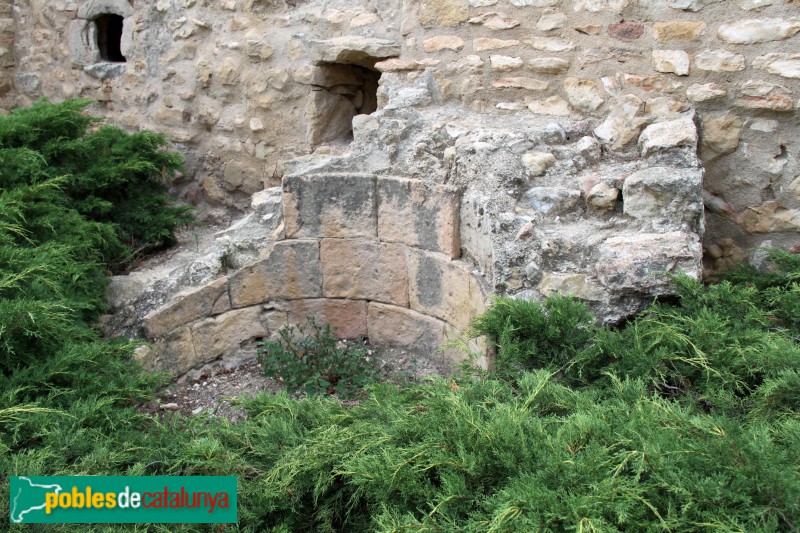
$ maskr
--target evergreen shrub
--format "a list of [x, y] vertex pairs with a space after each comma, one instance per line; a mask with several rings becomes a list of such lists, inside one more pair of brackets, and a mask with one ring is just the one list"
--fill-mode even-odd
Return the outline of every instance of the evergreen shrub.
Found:
[[265, 376], [278, 379], [291, 391], [301, 391], [307, 394], [336, 394], [342, 398], [352, 398], [361, 391], [365, 385], [375, 380], [378, 374], [376, 358], [369, 355], [367, 347], [340, 342], [328, 324], [318, 324], [314, 318], [309, 316], [305, 324], [283, 326], [278, 332], [279, 338], [275, 341], [264, 341], [258, 344], [258, 358]]
[[93, 342], [98, 335], [87, 325], [104, 310], [108, 269], [121, 268], [138, 253], [156, 249], [173, 240], [173, 231], [188, 220], [187, 208], [171, 206], [166, 194], [166, 179], [180, 167], [180, 156], [167, 150], [165, 137], [149, 132], [128, 134], [117, 128], [99, 125], [99, 121], [83, 112], [90, 101], [73, 99], [56, 105], [43, 101], [0, 118], [0, 373], [51, 355], [73, 342]]

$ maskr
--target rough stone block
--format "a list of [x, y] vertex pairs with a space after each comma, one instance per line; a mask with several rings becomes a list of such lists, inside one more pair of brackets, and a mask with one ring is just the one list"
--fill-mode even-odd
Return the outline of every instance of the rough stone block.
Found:
[[191, 330], [186, 326], [173, 331], [155, 344], [151, 352], [143, 351], [141, 355], [147, 357], [139, 360], [148, 370], [157, 371], [165, 371], [175, 375], [183, 374], [198, 363], [198, 359], [195, 353]]
[[477, 301], [481, 300], [480, 296], [473, 298], [472, 273], [464, 263], [451, 261], [443, 256], [414, 250], [410, 250], [408, 255], [409, 271], [409, 299], [411, 308], [424, 314], [439, 318], [460, 329], [466, 329], [474, 316], [479, 312]]
[[193, 321], [210, 315], [216, 303], [223, 295], [227, 296], [227, 278], [220, 278], [200, 287], [176, 294], [163, 306], [151, 312], [144, 317], [144, 328], [146, 337], [150, 339], [161, 337], [178, 327]]
[[689, 75], [690, 65], [690, 60], [688, 54], [682, 50], [653, 50], [652, 55], [652, 59], [653, 67], [656, 71], [664, 73], [673, 73], [680, 76], [685, 76]]
[[659, 220], [665, 223], [689, 224], [693, 230], [700, 226], [703, 214], [702, 189], [702, 171], [694, 169], [679, 169], [667, 167], [654, 167], [635, 172], [626, 178], [623, 185], [624, 213], [637, 219], [650, 220]]
[[400, 305], [408, 305], [408, 278], [404, 246], [398, 244], [380, 243], [372, 241], [349, 239], [325, 239], [321, 241], [320, 252], [323, 275], [323, 290], [325, 298], [365, 299]]
[[788, 78], [800, 78], [800, 54], [771, 53], [763, 56], [756, 57], [753, 62], [753, 67], [759, 69], [765, 70], [770, 73], [779, 75]]
[[657, 22], [653, 24], [653, 35], [656, 40], [660, 42], [683, 41], [699, 41], [707, 26], [705, 22], [699, 21], [689, 21], [673, 20], [669, 21]]
[[605, 296], [604, 291], [585, 274], [546, 273], [536, 288], [542, 295], [547, 296], [557, 293], [563, 295], [571, 295], [582, 300], [595, 301], [602, 301]]
[[734, 103], [735, 106], [752, 109], [768, 109], [778, 111], [791, 111], [794, 109], [793, 100], [793, 94], [790, 88], [783, 85], [774, 84], [760, 80], [747, 80], [741, 87], [739, 97]]
[[368, 328], [370, 342], [381, 345], [389, 345], [409, 347], [417, 351], [425, 351], [434, 352], [441, 347], [445, 339], [444, 331], [445, 323], [435, 318], [427, 316], [406, 308], [372, 302], [368, 303]]
[[745, 57], [741, 54], [730, 52], [726, 50], [706, 50], [695, 56], [695, 66], [702, 70], [721, 72], [733, 72], [745, 70]]
[[289, 322], [296, 324], [304, 322], [308, 316], [312, 316], [320, 324], [329, 324], [340, 339], [349, 339], [367, 337], [367, 301], [359, 300], [329, 299], [312, 299], [308, 300], [293, 300], [290, 305]]
[[468, 0], [421, 0], [419, 10], [419, 22], [425, 28], [438, 27], [436, 26], [452, 27], [457, 26], [469, 18], [469, 5]]
[[377, 233], [377, 214], [375, 186], [376, 179], [373, 175], [353, 174], [325, 174], [321, 175], [303, 176], [296, 175], [283, 177], [283, 203], [286, 238], [354, 237], [375, 237]]
[[662, 122], [650, 125], [642, 133], [638, 141], [642, 156], [645, 157], [656, 151], [680, 147], [687, 147], [691, 149], [696, 150], [698, 138], [697, 129], [691, 116], [674, 120]]
[[420, 181], [400, 178], [378, 178], [377, 183], [378, 208], [377, 231], [379, 240], [383, 242], [397, 242], [421, 249], [443, 253], [452, 258], [460, 257], [459, 218], [460, 192], [457, 188], [443, 185], [434, 186]]
[[793, 17], [789, 19], [774, 18], [766, 19], [746, 19], [720, 25], [717, 35], [721, 40], [731, 43], [740, 44], [753, 44], [786, 39], [796, 34], [800, 29], [800, 17]]
[[322, 269], [320, 263], [318, 241], [282, 241], [275, 244], [265, 257], [243, 268], [230, 278], [230, 289], [231, 305], [235, 308], [244, 307], [272, 300], [289, 300], [307, 298], [317, 298], [322, 296]]
[[262, 306], [257, 305], [250, 307], [232, 310], [216, 317], [203, 320], [192, 325], [191, 328], [196, 360], [191, 366], [210, 362], [226, 353], [239, 347], [242, 343], [269, 336], [269, 332], [262, 319], [264, 312]]
[[597, 265], [596, 274], [599, 280], [607, 289], [628, 291], [647, 295], [670, 294], [673, 290], [673, 284], [667, 274], [676, 274], [682, 272], [691, 277], [699, 278], [701, 274], [702, 247], [698, 235], [676, 231], [668, 233], [653, 233], [620, 235], [607, 239], [599, 248], [600, 255]]
[[462, 49], [464, 45], [464, 40], [457, 36], [445, 35], [439, 35], [441, 36], [436, 36], [426, 39], [423, 44], [426, 52], [431, 53], [439, 52], [445, 50], [458, 51]]

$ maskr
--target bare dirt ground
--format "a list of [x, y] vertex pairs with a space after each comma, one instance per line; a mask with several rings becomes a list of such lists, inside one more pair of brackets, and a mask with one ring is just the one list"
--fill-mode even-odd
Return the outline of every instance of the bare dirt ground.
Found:
[[[240, 420], [245, 416], [245, 412], [231, 404], [233, 400], [242, 396], [251, 396], [261, 393], [274, 393], [285, 388], [280, 381], [262, 376], [261, 366], [254, 358], [232, 369], [226, 368], [221, 363], [213, 365], [196, 379], [190, 379], [186, 376], [181, 377], [158, 393], [157, 399], [143, 406], [140, 411], [159, 416], [172, 412], [179, 412], [186, 416], [195, 416], [204, 413], [217, 417], [223, 417], [233, 422]], [[366, 341], [355, 340], [342, 342], [365, 344], [370, 348], [372, 354], [377, 357], [382, 379], [398, 383], [404, 383], [421, 381], [430, 376], [449, 376], [454, 372], [453, 363], [436, 354], [422, 354], [398, 348], [387, 348], [375, 350], [367, 345]]]

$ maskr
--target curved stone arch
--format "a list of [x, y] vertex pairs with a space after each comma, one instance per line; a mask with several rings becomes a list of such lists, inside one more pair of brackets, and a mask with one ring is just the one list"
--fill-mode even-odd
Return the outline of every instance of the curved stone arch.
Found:
[[123, 56], [128, 57], [132, 50], [134, 26], [129, 20], [133, 12], [133, 8], [128, 0], [86, 0], [77, 11], [77, 18], [71, 22], [69, 30], [69, 48], [74, 63], [81, 65], [88, 74], [103, 79], [120, 75], [125, 72], [125, 63], [115, 63], [103, 61], [98, 43], [96, 20], [103, 15], [115, 15], [123, 17], [123, 25], [120, 49]]

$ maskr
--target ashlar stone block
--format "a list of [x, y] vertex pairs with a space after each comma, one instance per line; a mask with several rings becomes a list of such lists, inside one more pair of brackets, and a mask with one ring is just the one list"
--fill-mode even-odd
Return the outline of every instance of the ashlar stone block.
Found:
[[371, 302], [368, 305], [368, 328], [370, 341], [376, 344], [409, 347], [419, 351], [434, 352], [442, 346], [445, 340], [445, 322], [403, 307]]
[[306, 176], [296, 175], [283, 177], [283, 204], [286, 235], [287, 239], [300, 238], [322, 238], [326, 237], [343, 238], [355, 237], [374, 238], [377, 234], [377, 205], [375, 187], [376, 180], [373, 175], [359, 174], [324, 174]]
[[396, 242], [425, 250], [444, 253], [451, 258], [460, 257], [459, 216], [461, 194], [457, 188], [443, 185], [434, 186], [420, 181], [400, 178], [379, 178], [377, 182], [378, 210], [377, 225], [378, 237], [381, 242]]
[[320, 253], [323, 275], [323, 293], [326, 298], [338, 298], [371, 300], [404, 306], [408, 305], [408, 276], [406, 264], [405, 247], [399, 244], [353, 239], [323, 239], [320, 246]]
[[318, 298], [322, 296], [322, 272], [319, 253], [319, 241], [278, 241], [264, 258], [244, 267], [231, 277], [230, 282], [231, 307], [238, 308], [257, 304], [272, 300], [290, 300], [306, 298]]

